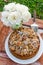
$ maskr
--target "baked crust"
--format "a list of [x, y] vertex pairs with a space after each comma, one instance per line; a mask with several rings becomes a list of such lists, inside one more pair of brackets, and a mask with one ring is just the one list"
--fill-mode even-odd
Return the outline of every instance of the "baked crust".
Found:
[[9, 49], [12, 54], [16, 57], [20, 59], [27, 60], [25, 59], [29, 59], [35, 56], [37, 53], [39, 49], [40, 45], [40, 41], [38, 36], [37, 33], [35, 33], [33, 29], [24, 27], [21, 28], [17, 30], [14, 30], [14, 33], [13, 31], [9, 38], [9, 42], [8, 46], [9, 44]]

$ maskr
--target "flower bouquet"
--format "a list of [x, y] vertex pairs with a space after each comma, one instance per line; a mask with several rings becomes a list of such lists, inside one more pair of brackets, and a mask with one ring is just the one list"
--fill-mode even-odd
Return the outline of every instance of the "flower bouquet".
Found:
[[1, 19], [4, 24], [4, 25], [12, 27], [13, 29], [17, 29], [22, 26], [23, 21], [24, 22], [28, 22], [31, 17], [31, 15], [29, 11], [29, 8], [27, 6], [17, 3], [10, 3], [4, 6], [4, 11], [2, 13], [2, 18]]

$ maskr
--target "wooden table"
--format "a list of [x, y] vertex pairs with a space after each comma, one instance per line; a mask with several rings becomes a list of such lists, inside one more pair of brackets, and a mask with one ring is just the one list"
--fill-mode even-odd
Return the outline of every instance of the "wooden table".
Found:
[[[12, 29], [9, 27], [7, 27], [4, 25], [3, 24], [0, 19], [0, 65], [20, 65], [22, 64], [18, 64], [16, 63], [11, 60], [10, 60], [5, 51], [5, 44], [4, 43], [7, 36], [11, 31], [12, 33]], [[42, 56], [39, 58], [40, 59], [35, 62], [29, 65], [43, 65], [43, 53]], [[40, 21], [40, 23], [41, 25], [40, 26], [43, 24], [43, 20], [37, 19], [38, 25]], [[27, 25], [28, 24], [29, 26], [32, 21], [32, 20], [31, 18], [30, 22], [24, 24]], [[43, 37], [43, 33], [41, 33], [42, 38]], [[43, 27], [42, 25], [42, 29], [43, 31]], [[40, 28], [41, 27], [39, 27], [39, 28]]]

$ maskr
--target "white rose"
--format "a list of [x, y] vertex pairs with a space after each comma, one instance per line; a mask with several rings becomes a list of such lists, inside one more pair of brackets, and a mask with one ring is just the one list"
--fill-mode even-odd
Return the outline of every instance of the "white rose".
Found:
[[30, 12], [26, 11], [22, 13], [22, 16], [23, 22], [28, 22], [29, 20], [30, 18], [31, 20], [31, 16]]
[[5, 11], [3, 13], [2, 11], [2, 16], [1, 21], [2, 19], [3, 24], [9, 26], [8, 15], [9, 17], [9, 12]]
[[16, 9], [15, 4], [16, 3], [11, 3], [9, 4], [4, 6], [4, 10], [7, 11], [11, 11], [9, 12], [14, 11], [15, 11], [15, 7]]
[[21, 21], [26, 22], [28, 22], [31, 17], [31, 15], [29, 11], [29, 8], [27, 6], [17, 3], [19, 4], [13, 3], [9, 3], [9, 4], [4, 6], [4, 10], [6, 11], [2, 12], [2, 19], [1, 19], [5, 25], [10, 26], [14, 25], [13, 26], [13, 28], [16, 27], [17, 28], [21, 26]]
[[16, 10], [21, 12], [22, 13], [29, 10], [28, 7], [27, 7], [24, 5], [20, 4], [16, 4]]
[[14, 24], [18, 22], [19, 20], [21, 23], [21, 18], [22, 20], [20, 12], [16, 11], [15, 12], [11, 12], [8, 17], [9, 22], [12, 24]]

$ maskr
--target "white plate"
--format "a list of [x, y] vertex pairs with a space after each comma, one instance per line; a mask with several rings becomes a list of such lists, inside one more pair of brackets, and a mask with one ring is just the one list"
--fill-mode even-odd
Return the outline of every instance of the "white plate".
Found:
[[5, 50], [9, 58], [15, 62], [19, 63], [20, 64], [29, 64], [34, 62], [39, 59], [42, 54], [43, 50], [43, 42], [39, 34], [38, 33], [40, 40], [40, 48], [38, 52], [33, 58], [25, 60], [22, 60], [17, 58], [10, 53], [8, 45], [8, 42], [10, 34], [9, 34], [5, 42]]

